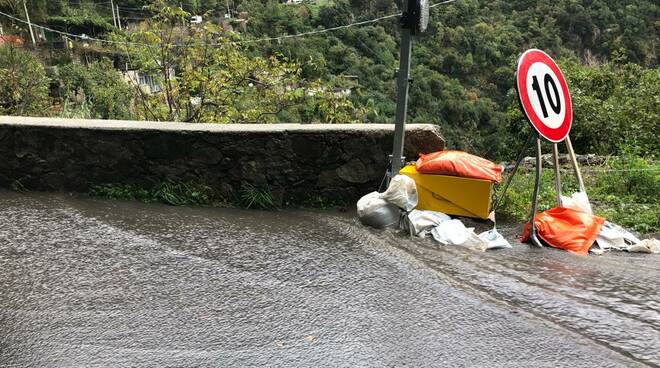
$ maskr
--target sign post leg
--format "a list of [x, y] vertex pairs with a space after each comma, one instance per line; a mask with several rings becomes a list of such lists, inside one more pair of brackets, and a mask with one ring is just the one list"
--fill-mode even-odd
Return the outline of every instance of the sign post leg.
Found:
[[527, 139], [524, 144], [518, 156], [514, 167], [509, 175], [505, 184], [499, 196], [495, 200], [492, 207], [492, 212], [496, 212], [498, 208], [505, 196], [511, 183], [513, 178], [517, 172], [518, 169], [524, 158], [525, 153], [529, 145], [536, 134], [532, 132]]
[[559, 151], [557, 143], [553, 143], [553, 161], [554, 169], [555, 183], [555, 187], [557, 199], [557, 204], [560, 208], [563, 206], [562, 201], [561, 182], [559, 166]]
[[583, 180], [573, 148], [571, 140], [569, 136], [566, 136], [565, 142], [571, 162], [576, 176], [578, 181], [580, 191], [586, 193], [585, 186]]
[[539, 136], [537, 136], [536, 141], [536, 166], [535, 185], [532, 198], [532, 206], [530, 218], [530, 228], [529, 233], [532, 244], [538, 247], [543, 247], [537, 237], [537, 232], [535, 222], [536, 214], [538, 206], [538, 196], [540, 191], [541, 183], [542, 160], [541, 159], [541, 140]]

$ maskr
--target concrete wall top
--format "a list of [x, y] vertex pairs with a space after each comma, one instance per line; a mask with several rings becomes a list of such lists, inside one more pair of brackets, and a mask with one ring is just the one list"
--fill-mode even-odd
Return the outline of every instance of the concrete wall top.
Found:
[[[61, 128], [130, 131], [178, 131], [224, 133], [305, 133], [340, 132], [344, 131], [357, 132], [392, 132], [395, 124], [214, 124], [138, 121], [79, 119], [29, 117], [0, 116], [0, 126], [27, 126]], [[437, 131], [437, 126], [429, 124], [407, 124], [407, 130], [419, 130]]]

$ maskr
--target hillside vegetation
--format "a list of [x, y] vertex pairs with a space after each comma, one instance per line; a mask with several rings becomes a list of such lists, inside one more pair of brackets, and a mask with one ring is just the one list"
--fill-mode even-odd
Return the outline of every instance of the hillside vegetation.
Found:
[[[657, 154], [659, 141], [652, 132], [658, 132], [660, 77], [657, 62], [660, 11], [655, 1], [601, 1], [597, 0], [541, 1], [492, 1], [460, 0], [450, 5], [441, 5], [432, 9], [430, 29], [414, 44], [410, 114], [410, 122], [440, 124], [451, 145], [493, 157], [506, 156], [517, 150], [525, 132], [513, 86], [513, 78], [517, 59], [526, 48], [540, 48], [559, 59], [564, 68], [576, 101], [574, 137], [578, 151], [605, 154], [617, 154], [631, 145], [645, 154]], [[391, 122], [395, 108], [394, 71], [398, 65], [397, 19], [390, 19], [378, 23], [300, 39], [288, 39], [259, 46], [258, 52], [280, 53], [296, 60], [312, 60], [314, 65], [306, 69], [306, 76], [320, 76], [325, 80], [342, 84], [341, 75], [357, 75], [356, 93], [351, 98], [355, 105], [369, 107], [365, 121]], [[270, 3], [264, 8], [261, 1], [241, 4], [255, 18], [249, 30], [256, 36], [304, 32], [318, 27], [327, 28], [398, 12], [392, 1], [335, 1], [331, 7], [322, 7], [315, 18], [307, 7], [287, 7]], [[596, 131], [600, 126], [606, 126], [606, 133]]]
[[[252, 73], [255, 68], [261, 71], [263, 94], [249, 92], [246, 78], [228, 78], [213, 87], [185, 70], [187, 65], [195, 69], [202, 57], [212, 58], [208, 49], [194, 48], [183, 50], [167, 49], [167, 41], [153, 29], [165, 30], [169, 25], [184, 23], [190, 15], [203, 14], [206, 19], [222, 19], [228, 12], [234, 19], [243, 12], [249, 19], [244, 30], [229, 35], [221, 28], [205, 27], [205, 31], [186, 35], [196, 43], [224, 37], [229, 41], [259, 40], [335, 27], [400, 12], [395, 2], [382, 0], [306, 1], [296, 6], [273, 1], [188, 0], [182, 2], [115, 0], [126, 22], [150, 22], [147, 28], [127, 34], [113, 28], [109, 3], [81, 0], [78, 6], [66, 1], [28, 0], [33, 21], [77, 34], [96, 32], [97, 37], [144, 42], [168, 51], [170, 62], [177, 65], [176, 82], [165, 99], [136, 95], [126, 102], [126, 88], [115, 82], [118, 92], [85, 76], [114, 77], [94, 59], [111, 58], [117, 67], [119, 55], [128, 53], [132, 66], [160, 75], [158, 67], [144, 57], [152, 51], [138, 48], [99, 52], [89, 57], [89, 50], [83, 50], [85, 67], [64, 67], [68, 81], [64, 82], [64, 109], [56, 113], [68, 116], [223, 122], [392, 122], [395, 108], [394, 72], [398, 64], [398, 19], [390, 18], [365, 25], [301, 37], [225, 45], [222, 52], [233, 52], [232, 58], [209, 66], [207, 79], [218, 80], [223, 73]], [[450, 145], [493, 158], [511, 157], [528, 131], [519, 111], [512, 83], [517, 57], [527, 48], [541, 48], [558, 59], [566, 72], [575, 102], [575, 122], [573, 134], [577, 151], [612, 155], [632, 152], [644, 156], [658, 156], [658, 147], [660, 73], [657, 60], [660, 11], [657, 2], [650, 0], [625, 0], [495, 1], [461, 0], [433, 8], [429, 30], [414, 45], [409, 122], [441, 125]], [[200, 86], [208, 88], [208, 95], [223, 95], [224, 91], [241, 91], [222, 98], [234, 105], [211, 101], [197, 112], [189, 100], [199, 95]], [[21, 0], [0, 0], [0, 9], [22, 18]], [[5, 28], [27, 35], [23, 24], [4, 19]], [[77, 61], [72, 55], [53, 59], [51, 54], [47, 63], [67, 65]], [[159, 22], [156, 16], [169, 4], [174, 9]], [[351, 90], [350, 96], [331, 92]], [[5, 111], [23, 111], [7, 105]], [[40, 107], [32, 113], [44, 113]], [[257, 99], [257, 106], [248, 101]]]

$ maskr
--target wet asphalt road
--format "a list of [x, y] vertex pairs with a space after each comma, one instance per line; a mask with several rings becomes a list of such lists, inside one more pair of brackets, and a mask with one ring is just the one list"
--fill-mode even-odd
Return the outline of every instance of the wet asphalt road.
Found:
[[410, 240], [396, 233], [365, 230], [350, 215], [304, 211], [262, 212], [224, 209], [184, 208], [68, 197], [64, 195], [0, 193], [0, 367], [398, 367], [619, 367], [660, 366], [660, 256], [612, 254], [601, 257], [580, 257], [550, 249], [536, 250], [520, 245], [510, 250], [482, 253], [456, 248], [439, 248], [430, 241]]

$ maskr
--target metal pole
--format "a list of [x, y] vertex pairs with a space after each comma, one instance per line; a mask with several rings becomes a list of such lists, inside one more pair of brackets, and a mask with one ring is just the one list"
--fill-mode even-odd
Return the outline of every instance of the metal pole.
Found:
[[500, 194], [496, 199], [492, 207], [492, 211], [496, 212], [503, 198], [505, 197], [512, 180], [516, 173], [524, 157], [525, 152], [526, 152], [529, 145], [533, 138], [536, 135], [532, 132], [524, 143], [523, 147], [518, 156], [514, 167], [509, 175], [505, 184]]
[[586, 193], [586, 191], [583, 180], [573, 148], [571, 140], [569, 136], [566, 136], [565, 142], [571, 162], [576, 176], [578, 181], [580, 191]]
[[28, 11], [26, 4], [26, 1], [24, 0], [23, 3], [29, 30], [33, 46], [34, 45], [36, 45], [36, 42], [35, 37], [33, 32], [31, 23]]
[[412, 37], [411, 30], [406, 28], [401, 28], [402, 33], [400, 57], [400, 64], [397, 76], [397, 104], [392, 161], [392, 166], [391, 175], [396, 176], [402, 168], [404, 159], [403, 155], [407, 109], [410, 75], [410, 71], [412, 44]]
[[561, 183], [560, 173], [559, 166], [559, 151], [557, 143], [553, 143], [553, 161], [554, 169], [555, 183], [555, 187], [557, 199], [557, 203], [559, 207], [563, 206], [562, 202]]
[[113, 20], [113, 24], [116, 28], [117, 26], [117, 20], [115, 14], [115, 8], [114, 1], [112, 0], [110, 1], [111, 5], [111, 8]]
[[496, 213], [499, 206], [504, 197], [505, 197], [512, 180], [516, 173], [520, 165], [524, 158], [524, 155], [529, 145], [535, 134], [531, 132], [529, 136], [525, 142], [521, 151], [520, 152], [513, 169], [509, 175], [505, 184], [499, 196], [494, 199], [488, 218], [493, 222], [493, 230], [496, 230]]
[[543, 247], [537, 237], [536, 229], [535, 220], [538, 204], [538, 196], [540, 191], [541, 183], [541, 173], [542, 169], [541, 152], [541, 140], [537, 135], [536, 164], [536, 172], [535, 185], [532, 198], [532, 208], [530, 218], [530, 225], [529, 234], [532, 244], [538, 247]]
[[117, 24], [119, 29], [123, 28], [122, 27], [120, 17], [119, 8], [117, 4], [116, 8]]

